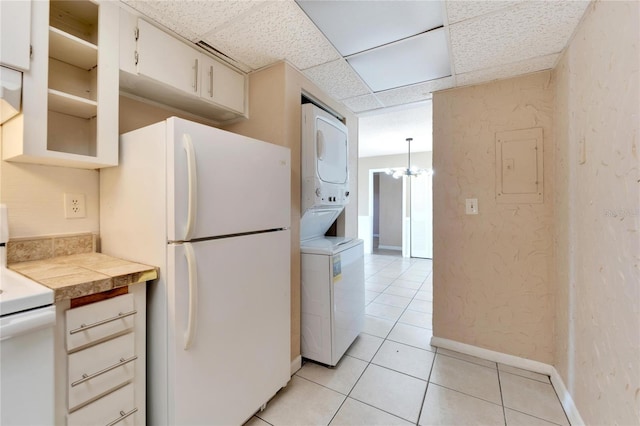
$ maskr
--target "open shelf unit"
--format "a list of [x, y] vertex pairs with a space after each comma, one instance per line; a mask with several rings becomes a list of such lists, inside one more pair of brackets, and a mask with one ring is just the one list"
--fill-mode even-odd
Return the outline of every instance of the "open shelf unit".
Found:
[[[48, 104], [49, 115], [47, 146], [49, 150], [85, 155], [96, 152], [96, 138], [93, 121], [97, 119], [97, 86], [98, 46], [92, 42], [97, 40], [99, 5], [88, 1], [50, 1]], [[60, 117], [57, 114], [67, 115], [76, 119]], [[61, 119], [66, 123], [65, 127], [58, 125]], [[70, 139], [75, 136], [76, 140], [70, 143]]]
[[119, 8], [117, 2], [105, 0], [53, 0], [32, 2], [33, 53], [31, 71], [23, 75], [23, 115], [2, 125], [3, 160], [88, 168], [97, 168], [118, 165], [118, 32], [113, 30], [118, 28]]

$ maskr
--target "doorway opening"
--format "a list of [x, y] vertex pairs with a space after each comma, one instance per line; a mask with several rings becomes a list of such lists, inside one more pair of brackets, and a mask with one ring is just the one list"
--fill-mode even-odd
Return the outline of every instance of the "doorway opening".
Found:
[[369, 224], [359, 237], [365, 240], [365, 251], [370, 253], [397, 256], [432, 259], [433, 255], [432, 246], [433, 231], [432, 226], [432, 176], [428, 173], [417, 176], [404, 176], [400, 179], [396, 179], [386, 173], [386, 169], [370, 169], [369, 174], [369, 210], [371, 214]]

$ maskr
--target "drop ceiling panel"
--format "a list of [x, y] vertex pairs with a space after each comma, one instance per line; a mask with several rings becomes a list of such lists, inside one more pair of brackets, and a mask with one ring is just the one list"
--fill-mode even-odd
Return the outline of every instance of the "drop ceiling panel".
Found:
[[370, 91], [360, 78], [346, 62], [344, 59], [340, 59], [308, 69], [303, 72], [308, 78], [334, 98], [339, 100], [349, 98], [366, 94], [370, 94]]
[[472, 18], [481, 16], [502, 9], [516, 5], [522, 2], [524, 0], [500, 1], [446, 1], [447, 20], [449, 24], [451, 24]]
[[347, 99], [342, 101], [344, 105], [352, 111], [356, 113], [366, 111], [378, 109], [384, 106], [377, 98], [377, 96], [373, 94], [370, 94]]
[[541, 57], [538, 57], [515, 63], [502, 65], [497, 67], [492, 67], [485, 69], [456, 75], [457, 86], [472, 85], [499, 79], [509, 78], [515, 76], [553, 68], [560, 55], [558, 53]]
[[538, 56], [544, 56], [562, 51], [583, 14], [588, 2], [584, 1], [554, 2], [525, 2], [517, 6], [486, 15], [481, 18], [464, 21], [449, 26], [454, 68], [458, 74], [520, 61]]
[[349, 63], [371, 89], [375, 92], [435, 79], [450, 75], [450, 61], [444, 27], [406, 39], [361, 53], [347, 58]]
[[254, 70], [285, 59], [301, 70], [340, 58], [334, 47], [325, 39], [317, 28], [294, 2], [286, 1], [267, 2], [264, 7], [256, 8], [229, 23], [222, 28], [211, 32], [203, 36], [203, 40], [237, 61], [245, 63]]
[[251, 9], [262, 5], [265, 1], [226, 1], [222, 2], [200, 1], [141, 1], [123, 0], [129, 5], [140, 11], [150, 18], [160, 23], [173, 31], [194, 42], [199, 41], [203, 35], [239, 16]]
[[432, 92], [453, 87], [454, 83], [453, 77], [445, 77], [445, 78], [434, 80], [427, 82], [410, 86], [408, 86], [376, 93], [376, 96], [380, 102], [382, 102], [385, 107], [388, 107], [431, 99], [432, 95]]
[[442, 6], [441, 1], [356, 1], [296, 0], [298, 4], [344, 57], [425, 32], [443, 25]]

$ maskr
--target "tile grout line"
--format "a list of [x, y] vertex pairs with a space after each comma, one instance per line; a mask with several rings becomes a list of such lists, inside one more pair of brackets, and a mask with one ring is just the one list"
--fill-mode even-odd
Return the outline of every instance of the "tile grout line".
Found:
[[504, 425], [507, 426], [506, 419], [506, 412], [504, 404], [504, 400], [502, 388], [500, 373], [500, 369], [498, 368], [497, 367], [497, 362], [496, 364], [498, 381], [500, 393], [503, 416]]
[[426, 399], [426, 396], [429, 388], [431, 377], [435, 363], [437, 355], [437, 348], [434, 354], [434, 355], [431, 367], [427, 379], [427, 383], [420, 407], [418, 417], [418, 419], [416, 423], [416, 426], [418, 426], [420, 421]]

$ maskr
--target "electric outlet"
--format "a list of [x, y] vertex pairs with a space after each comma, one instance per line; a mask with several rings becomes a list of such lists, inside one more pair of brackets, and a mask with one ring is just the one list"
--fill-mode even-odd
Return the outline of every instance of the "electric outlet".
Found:
[[76, 218], [82, 218], [86, 217], [85, 194], [79, 194], [65, 193], [64, 196], [65, 218], [69, 219]]

